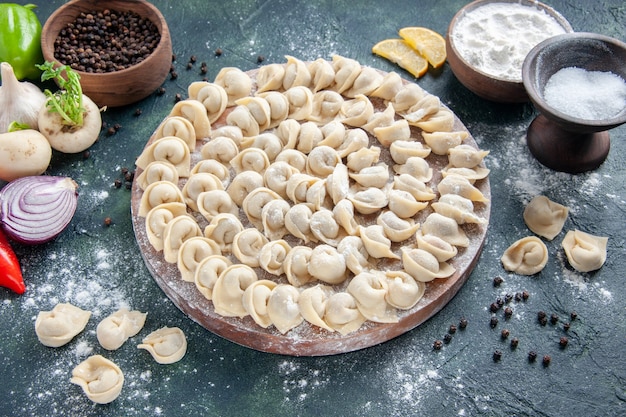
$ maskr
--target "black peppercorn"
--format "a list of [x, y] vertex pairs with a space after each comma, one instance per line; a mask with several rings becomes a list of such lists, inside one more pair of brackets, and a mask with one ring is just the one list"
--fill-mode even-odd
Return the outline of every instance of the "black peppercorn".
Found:
[[175, 102], [180, 102], [183, 98], [181, 94], [179, 93], [177, 93], [174, 98]]
[[83, 159], [88, 159], [90, 156], [90, 152], [89, 150], [85, 150], [82, 155], [83, 155]]
[[222, 49], [221, 48], [217, 48], [215, 51], [215, 56], [219, 56], [218, 57], [222, 55], [223, 53]]
[[567, 346], [568, 342], [568, 338], [564, 336], [560, 338], [559, 343], [559, 344], [561, 348], [565, 348]]
[[193, 68], [193, 65], [190, 61], [188, 64], [187, 62], [186, 69], [189, 70]]
[[529, 297], [529, 295], [528, 291], [524, 290], [522, 293], [522, 298], [525, 302]]
[[512, 316], [513, 312], [512, 308], [508, 307], [507, 306], [504, 310], [504, 315], [506, 319], [508, 319]]
[[575, 320], [577, 317], [577, 313], [574, 311], [573, 310], [570, 314], [570, 316], [571, 320]]
[[493, 316], [492, 316], [490, 320], [490, 326], [491, 328], [495, 328], [497, 326], [498, 322], [498, 321], [497, 317]]
[[518, 292], [516, 292], [514, 298], [516, 302], [517, 302], [521, 301], [522, 297], [522, 294]]
[[117, 179], [115, 179], [114, 184], [115, 188], [121, 188], [122, 183], [121, 180]]
[[491, 303], [490, 307], [490, 311], [493, 313], [497, 312], [499, 310], [500, 306], [497, 303], [493, 302], [495, 303]]
[[505, 303], [510, 303], [513, 299], [513, 295], [511, 294], [506, 294], [505, 297]]
[[453, 334], [455, 333], [457, 329], [456, 325], [452, 324], [449, 327], [448, 332], [449, 334]]
[[557, 314], [552, 314], [550, 318], [550, 323], [554, 325], [559, 322], [559, 318]]
[[549, 355], [544, 355], [542, 361], [543, 366], [546, 367], [550, 364], [551, 358]]
[[515, 338], [512, 338], [510, 343], [511, 349], [515, 349], [517, 348], [519, 343], [519, 339], [514, 337]]
[[170, 79], [173, 80], [177, 79], [178, 77], [178, 75], [176, 71], [172, 71], [170, 74]]
[[494, 362], [497, 362], [501, 360], [502, 356], [502, 352], [499, 350], [495, 350], [493, 353], [493, 358]]
[[259, 64], [263, 62], [265, 59], [265, 57], [263, 55], [259, 55], [257, 58], [257, 63], [259, 63]]
[[189, 59], [189, 63], [194, 63], [198, 60], [197, 59], [195, 55], [191, 55], [191, 57]]
[[112, 219], [109, 217], [105, 217], [104, 221], [104, 225], [108, 227], [109, 226], [112, 224]]
[[503, 282], [503, 281], [502, 277], [498, 276], [493, 279], [493, 286], [496, 287], [500, 286]]
[[569, 332], [570, 327], [570, 323], [568, 322], [567, 322], [563, 324], [563, 330], [567, 332], [568, 330]]
[[537, 317], [539, 322], [542, 326], [545, 326], [547, 323], [547, 316], [545, 312], [544, 311], [540, 311], [537, 313]]
[[528, 358], [529, 362], [535, 362], [535, 361], [537, 357], [537, 353], [534, 351], [530, 351], [528, 354]]
[[166, 90], [164, 87], [159, 87], [156, 92], [156, 94], [160, 96], [165, 94]]
[[464, 329], [466, 328], [468, 324], [468, 320], [465, 318], [461, 318], [460, 322], [459, 323], [459, 327], [460, 329]]
[[500, 309], [504, 304], [504, 300], [500, 297], [499, 296], [496, 300], [496, 303], [499, 307]]
[[136, 117], [141, 115], [142, 114], [142, 110], [138, 108], [138, 109], [135, 110], [134, 115], [135, 117], [136, 115]]
[[433, 349], [436, 350], [440, 350], [442, 348], [443, 344], [444, 343], [440, 340], [435, 340], [433, 344]]
[[107, 130], [107, 135], [110, 136], [115, 134], [116, 132], [115, 128], [113, 127], [109, 127]]
[[501, 334], [501, 338], [503, 339], [507, 339], [509, 337], [510, 333], [511, 332], [507, 329], [502, 329]]
[[443, 339], [444, 343], [448, 344], [450, 343], [452, 339], [452, 335], [448, 333], [446, 334], [445, 334]]

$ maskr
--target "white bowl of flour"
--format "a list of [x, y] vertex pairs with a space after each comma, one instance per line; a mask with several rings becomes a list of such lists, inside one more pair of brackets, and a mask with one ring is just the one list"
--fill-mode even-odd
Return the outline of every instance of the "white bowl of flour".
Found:
[[522, 68], [524, 60], [529, 51], [542, 41], [553, 36], [574, 31], [568, 21], [559, 13], [545, 4], [530, 0], [477, 0], [460, 9], [450, 23], [447, 35], [448, 62], [453, 72], [460, 82], [476, 94], [486, 99], [499, 102], [527, 102], [528, 98], [522, 82]]

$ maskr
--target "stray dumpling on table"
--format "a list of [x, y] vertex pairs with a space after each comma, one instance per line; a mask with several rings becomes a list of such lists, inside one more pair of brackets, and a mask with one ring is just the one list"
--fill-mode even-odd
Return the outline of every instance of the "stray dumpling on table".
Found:
[[99, 342], [102, 347], [108, 350], [115, 350], [122, 346], [127, 339], [137, 334], [144, 326], [147, 314], [136, 310], [130, 311], [126, 308], [121, 308], [98, 323], [96, 330], [96, 335]]
[[158, 364], [172, 364], [182, 359], [186, 352], [187, 346], [186, 336], [180, 328], [176, 327], [168, 327], [166, 326], [151, 333], [144, 338], [141, 344], [138, 345], [137, 348], [147, 350]]
[[569, 210], [567, 207], [552, 201], [545, 196], [538, 195], [532, 199], [525, 208], [523, 215], [525, 223], [532, 232], [549, 240], [554, 239], [561, 231], [567, 218]]
[[83, 310], [69, 303], [59, 303], [50, 311], [41, 311], [38, 315], [35, 324], [35, 331], [40, 342], [44, 345], [50, 347], [59, 347], [64, 345], [71, 341], [77, 335], [83, 331], [91, 315], [91, 312]]
[[120, 395], [124, 381], [124, 375], [120, 368], [113, 362], [100, 355], [93, 355], [88, 358], [76, 366], [72, 371], [72, 377], [69, 382], [80, 386], [87, 397], [92, 401], [99, 404], [107, 404], [113, 401]]
[[548, 251], [546, 245], [538, 238], [534, 236], [530, 236], [518, 240], [510, 246], [506, 250], [501, 258], [501, 262], [506, 270], [512, 272], [522, 275], [533, 275], [541, 271], [545, 266], [548, 260]]
[[563, 240], [562, 245], [570, 265], [579, 272], [589, 272], [599, 269], [606, 262], [608, 237], [595, 236], [578, 230], [571, 230], [565, 236]]

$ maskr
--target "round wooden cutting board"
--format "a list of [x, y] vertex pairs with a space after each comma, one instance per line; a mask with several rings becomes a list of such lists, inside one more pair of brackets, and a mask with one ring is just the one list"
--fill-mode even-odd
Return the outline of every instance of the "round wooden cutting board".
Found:
[[[367, 321], [357, 330], [346, 335], [321, 329], [304, 321], [297, 327], [282, 335], [273, 325], [265, 329], [256, 324], [251, 317], [237, 318], [225, 317], [215, 313], [213, 303], [200, 293], [193, 282], [182, 281], [176, 264], [166, 263], [161, 252], [157, 252], [148, 241], [145, 224], [145, 218], [138, 215], [139, 207], [143, 192], [136, 180], [132, 186], [131, 209], [134, 230], [137, 242], [146, 266], [159, 286], [175, 305], [193, 320], [212, 332], [235, 343], [264, 352], [296, 356], [316, 356], [337, 354], [358, 350], [382, 343], [412, 330], [441, 310], [456, 294], [465, 283], [479, 258], [485, 241], [490, 213], [491, 202], [475, 203], [475, 213], [488, 221], [484, 225], [466, 224], [462, 226], [471, 241], [467, 248], [458, 248], [459, 252], [450, 262], [457, 270], [451, 277], [427, 282], [424, 297], [410, 310], [398, 310], [398, 322], [386, 324]], [[440, 170], [448, 164], [447, 156], [431, 155], [426, 158], [434, 172], [433, 179], [427, 184], [434, 189], [441, 178]], [[487, 199], [491, 198], [489, 178], [474, 183]], [[393, 166], [388, 150], [371, 137], [370, 143], [382, 147], [381, 161]], [[422, 222], [432, 210], [430, 206], [415, 217], [416, 222]], [[255, 268], [260, 279], [278, 279], [259, 268]], [[200, 150], [205, 141], [198, 141], [191, 161], [197, 161]], [[455, 130], [467, 130], [460, 120], [455, 116]], [[383, 102], [372, 99], [377, 111], [385, 110]], [[213, 124], [214, 129], [225, 124], [226, 114]], [[471, 133], [463, 143], [477, 147]], [[412, 127], [412, 137], [421, 138], [419, 129]], [[245, 215], [240, 210], [243, 226], [249, 224]], [[254, 81], [257, 70], [248, 73]], [[393, 245], [392, 249], [399, 254], [399, 245]], [[385, 269], [385, 262], [377, 264], [379, 269]], [[414, 243], [414, 238], [403, 243], [409, 245]], [[293, 239], [289, 244], [304, 244]], [[138, 168], [135, 175], [136, 179], [142, 171]], [[282, 277], [279, 282], [288, 282]]]

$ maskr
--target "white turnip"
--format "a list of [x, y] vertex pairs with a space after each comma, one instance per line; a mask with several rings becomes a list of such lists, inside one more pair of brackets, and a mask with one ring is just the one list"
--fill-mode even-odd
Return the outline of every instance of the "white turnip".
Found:
[[[83, 94], [80, 82], [80, 76], [68, 66], [60, 66], [55, 69], [52, 63], [47, 62], [37, 67], [43, 71], [42, 80], [55, 79], [60, 88], [57, 92], [53, 93], [48, 90], [44, 90], [47, 100], [40, 110], [38, 120], [39, 130], [48, 140], [53, 149], [66, 153], [76, 153], [84, 151], [92, 145], [98, 138], [102, 124], [100, 111], [94, 102]], [[65, 77], [61, 76], [64, 71]]]

